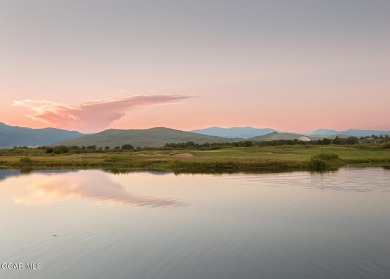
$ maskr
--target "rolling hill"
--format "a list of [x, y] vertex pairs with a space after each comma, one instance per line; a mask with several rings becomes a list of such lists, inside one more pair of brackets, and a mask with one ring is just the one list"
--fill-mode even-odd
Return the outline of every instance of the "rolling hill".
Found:
[[210, 128], [194, 130], [190, 132], [206, 135], [213, 136], [218, 136], [228, 138], [239, 138], [248, 139], [256, 136], [260, 136], [268, 134], [274, 132], [276, 132], [276, 130], [268, 128], [264, 128], [242, 127], [222, 128], [218, 127], [210, 127]]
[[76, 138], [84, 135], [75, 131], [70, 131], [59, 129], [53, 128], [35, 129], [23, 127], [14, 126], [10, 126], [0, 122], [0, 148], [8, 148], [16, 146], [38, 146], [51, 144], [55, 142]]
[[120, 146], [126, 144], [130, 144], [136, 147], [162, 147], [167, 143], [179, 143], [191, 141], [199, 144], [208, 143], [230, 142], [239, 141], [242, 139], [234, 138], [227, 138], [203, 135], [190, 132], [186, 132], [178, 130], [160, 127], [141, 130], [124, 130], [114, 129], [106, 130], [102, 132], [64, 141], [57, 142], [51, 145], [82, 146], [96, 145], [98, 147], [103, 147], [108, 146], [112, 148], [116, 146]]

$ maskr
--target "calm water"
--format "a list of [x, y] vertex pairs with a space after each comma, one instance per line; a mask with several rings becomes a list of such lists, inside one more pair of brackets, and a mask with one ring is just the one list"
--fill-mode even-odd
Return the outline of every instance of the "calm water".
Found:
[[[43, 171], [21, 176], [18, 171], [0, 171], [0, 208], [1, 216], [0, 239], [0, 278], [85, 278], [176, 279], [315, 278], [390, 278], [390, 170], [374, 169], [342, 169], [338, 172], [319, 174], [304, 172], [250, 175], [241, 174], [216, 176], [208, 175], [176, 175], [169, 173], [136, 173], [116, 175], [99, 171]], [[11, 269], [3, 263], [20, 263], [23, 269]], [[33, 263], [36, 269], [28, 269], [27, 263]]]

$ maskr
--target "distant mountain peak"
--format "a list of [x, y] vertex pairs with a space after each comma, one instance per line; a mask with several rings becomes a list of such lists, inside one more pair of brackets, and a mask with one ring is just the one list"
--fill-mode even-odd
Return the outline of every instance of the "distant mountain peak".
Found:
[[332, 134], [337, 134], [338, 132], [339, 131], [329, 129], [325, 129], [322, 128], [318, 129], [311, 133], [312, 134], [319, 134], [323, 135]]

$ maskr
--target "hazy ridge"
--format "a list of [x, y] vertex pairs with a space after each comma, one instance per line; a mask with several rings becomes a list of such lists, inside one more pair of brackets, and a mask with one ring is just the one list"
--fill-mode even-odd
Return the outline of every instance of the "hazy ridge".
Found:
[[342, 131], [324, 129], [320, 129], [308, 134], [279, 132], [273, 129], [269, 128], [235, 127], [229, 128], [211, 127], [206, 129], [194, 130], [190, 132], [161, 127], [146, 129], [130, 129], [126, 130], [118, 129], [109, 129], [98, 133], [86, 135], [78, 132], [52, 128], [36, 129], [28, 128], [24, 127], [10, 126], [0, 122], [0, 148], [9, 148], [15, 146], [38, 146], [49, 145], [86, 146], [95, 145], [98, 147], [104, 147], [108, 146], [111, 148], [129, 143], [135, 147], [162, 147], [167, 143], [173, 143], [192, 142], [200, 144], [209, 143], [226, 143], [246, 140], [261, 141], [284, 140], [294, 140], [304, 136], [312, 140], [327, 138], [355, 136], [365, 136], [385, 134], [390, 134], [390, 131], [364, 130], [353, 129]]
[[75, 139], [59, 142], [54, 145], [81, 146], [95, 145], [101, 147], [109, 146], [111, 148], [129, 143], [135, 147], [161, 147], [168, 143], [179, 143], [192, 141], [193, 142], [201, 144], [208, 143], [216, 143], [240, 141], [242, 139], [234, 138], [227, 138], [203, 135], [195, 133], [160, 127], [142, 130], [124, 130], [114, 129], [106, 130], [102, 132], [90, 135], [83, 136]]
[[83, 134], [79, 132], [53, 128], [33, 129], [31, 128], [14, 126], [10, 126], [0, 122], [0, 147], [5, 148], [16, 146], [31, 146], [46, 145], [65, 140], [76, 138], [82, 136]]
[[390, 134], [390, 131], [378, 130], [368, 130], [350, 129], [342, 131], [341, 131], [326, 129], [319, 129], [311, 133], [311, 135], [336, 135], [353, 136], [358, 137], [376, 135], [381, 135]]

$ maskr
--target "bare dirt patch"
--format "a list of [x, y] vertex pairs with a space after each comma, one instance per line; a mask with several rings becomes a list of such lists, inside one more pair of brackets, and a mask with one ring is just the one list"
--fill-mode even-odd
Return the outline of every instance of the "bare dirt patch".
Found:
[[294, 153], [282, 153], [268, 152], [257, 152], [260, 154], [276, 155], [297, 155]]
[[151, 154], [139, 153], [136, 155], [143, 157], [166, 157], [170, 155], [164, 154]]
[[179, 157], [193, 157], [193, 154], [189, 153], [179, 153], [177, 154], [173, 154], [170, 156]]

